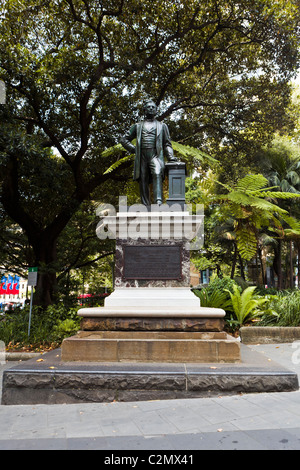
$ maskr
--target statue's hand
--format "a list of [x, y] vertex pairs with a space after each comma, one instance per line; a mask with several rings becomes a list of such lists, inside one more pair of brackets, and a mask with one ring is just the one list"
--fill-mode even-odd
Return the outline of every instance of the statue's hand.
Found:
[[136, 148], [135, 147], [135, 146], [124, 137], [123, 136], [120, 140], [120, 142], [125, 149], [131, 153], [135, 153]]

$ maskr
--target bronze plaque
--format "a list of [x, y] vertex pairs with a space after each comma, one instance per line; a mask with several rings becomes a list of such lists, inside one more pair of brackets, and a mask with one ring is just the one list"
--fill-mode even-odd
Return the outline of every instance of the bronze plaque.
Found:
[[138, 246], [124, 246], [124, 266], [123, 279], [166, 280], [182, 280], [181, 259], [181, 246], [167, 246], [161, 245], [145, 246], [140, 245]]

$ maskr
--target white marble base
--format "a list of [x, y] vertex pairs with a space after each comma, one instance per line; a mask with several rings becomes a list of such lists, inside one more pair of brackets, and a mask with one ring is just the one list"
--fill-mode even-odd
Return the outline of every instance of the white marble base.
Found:
[[189, 288], [182, 287], [174, 288], [148, 288], [118, 288], [105, 299], [104, 307], [98, 307], [84, 308], [79, 310], [78, 315], [85, 317], [156, 317], [171, 317], [198, 318], [202, 317], [211, 318], [221, 318], [225, 316], [225, 311], [217, 308], [201, 307], [199, 298], [195, 296]]

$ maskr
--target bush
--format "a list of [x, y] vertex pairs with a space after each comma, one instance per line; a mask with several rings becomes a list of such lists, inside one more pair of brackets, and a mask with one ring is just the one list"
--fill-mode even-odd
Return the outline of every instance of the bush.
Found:
[[266, 288], [252, 286], [244, 289], [234, 280], [228, 277], [216, 278], [210, 282], [208, 286], [200, 290], [194, 290], [195, 295], [199, 296], [201, 306], [206, 307], [221, 308], [226, 311], [225, 320], [229, 330], [233, 330], [249, 321], [256, 320], [256, 326], [265, 326], [269, 325], [278, 326], [300, 326], [300, 290], [288, 290], [279, 291], [273, 288], [264, 289]]
[[209, 296], [212, 292], [213, 292], [217, 290], [222, 292], [226, 290], [228, 290], [233, 293], [234, 289], [234, 285], [238, 287], [240, 291], [242, 290], [240, 286], [238, 286], [238, 285], [235, 280], [234, 280], [229, 277], [226, 276], [222, 278], [217, 277], [212, 280], [205, 289]]
[[270, 287], [266, 288], [262, 286], [257, 286], [256, 295], [266, 296], [267, 295], [277, 295], [279, 291], [278, 290], [278, 289], [274, 287]]
[[233, 292], [235, 287], [241, 290], [238, 286], [235, 281], [228, 277], [220, 278], [217, 277], [208, 284], [208, 286], [200, 290], [197, 289], [193, 291], [195, 295], [200, 298], [200, 305], [203, 307], [221, 308], [227, 311], [232, 311], [232, 304], [230, 298], [229, 292]]
[[65, 338], [73, 335], [78, 331], [79, 327], [78, 322], [69, 318], [66, 319], [62, 321], [60, 321], [54, 326], [53, 331], [56, 341], [61, 341]]
[[209, 292], [205, 289], [201, 290], [195, 290], [194, 292], [197, 297], [199, 297], [201, 307], [221, 308], [225, 310], [229, 308], [231, 304], [231, 303], [226, 292], [220, 291], [216, 289], [210, 292]]
[[80, 320], [77, 314], [78, 308], [67, 308], [60, 304], [49, 306], [45, 311], [39, 307], [33, 306], [31, 320], [30, 336], [28, 339], [29, 310], [29, 306], [24, 307], [24, 309], [15, 310], [13, 313], [5, 315], [0, 321], [0, 340], [7, 345], [20, 348], [26, 346], [37, 347], [42, 346], [59, 345], [63, 338], [72, 334], [79, 329]]
[[231, 324], [235, 323], [240, 326], [244, 324], [245, 322], [258, 316], [262, 315], [261, 306], [267, 302], [266, 298], [256, 296], [255, 293], [256, 287], [252, 286], [248, 287], [241, 293], [237, 286], [234, 286], [234, 291], [233, 293], [229, 291], [228, 292], [230, 296], [233, 310], [236, 320], [231, 319]]
[[300, 326], [300, 291], [283, 291], [278, 293], [278, 295], [273, 296], [269, 296], [268, 309], [272, 311], [274, 315], [270, 315], [267, 309], [264, 309], [264, 314], [261, 319], [258, 325], [265, 326], [269, 325], [278, 326]]

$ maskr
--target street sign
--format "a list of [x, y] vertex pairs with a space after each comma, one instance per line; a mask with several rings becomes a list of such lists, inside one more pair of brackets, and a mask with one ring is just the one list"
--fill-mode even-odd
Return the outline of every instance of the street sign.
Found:
[[[28, 286], [29, 286], [33, 287], [37, 285], [38, 268], [36, 267], [32, 267], [28, 269]], [[28, 338], [30, 336], [31, 320], [32, 313], [33, 293], [33, 289], [31, 289], [30, 309], [29, 316], [28, 334]]]
[[33, 286], [33, 287], [37, 285], [37, 281], [38, 269], [37, 267], [32, 267], [28, 269], [28, 286]]

